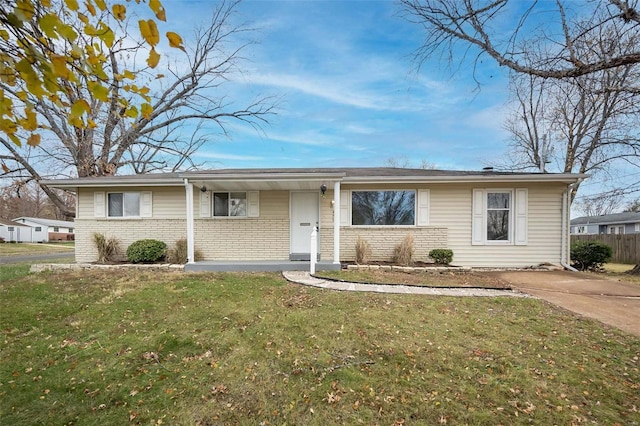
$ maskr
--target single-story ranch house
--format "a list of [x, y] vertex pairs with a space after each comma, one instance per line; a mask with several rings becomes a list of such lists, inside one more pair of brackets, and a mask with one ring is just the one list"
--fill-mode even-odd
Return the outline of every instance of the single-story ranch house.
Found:
[[[312, 229], [318, 225], [319, 268], [338, 269], [340, 262], [354, 261], [358, 236], [370, 243], [373, 260], [390, 261], [395, 246], [411, 233], [415, 239], [415, 260], [426, 261], [431, 248], [453, 249], [455, 265], [477, 267], [525, 267], [544, 263], [567, 264], [569, 260], [569, 192], [572, 185], [587, 176], [578, 174], [520, 173], [492, 171], [452, 171], [394, 168], [290, 168], [286, 169], [227, 169], [159, 174], [82, 178], [45, 181], [50, 186], [75, 190], [78, 197], [75, 224], [77, 262], [91, 262], [98, 259], [92, 236], [96, 232], [118, 238], [124, 248], [138, 239], [158, 239], [170, 246], [180, 239], [187, 238], [189, 264], [185, 268], [195, 270], [226, 263], [242, 262], [255, 264], [309, 259]], [[204, 261], [195, 262], [194, 249], [203, 253]]]

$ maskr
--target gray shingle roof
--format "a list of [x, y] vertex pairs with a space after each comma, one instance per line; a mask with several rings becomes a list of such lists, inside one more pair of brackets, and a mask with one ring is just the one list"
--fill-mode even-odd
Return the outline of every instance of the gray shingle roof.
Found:
[[623, 213], [619, 213], [596, 216], [585, 216], [576, 218], [571, 220], [571, 225], [596, 224], [606, 224], [629, 223], [633, 223], [640, 222], [640, 212], [625, 212]]

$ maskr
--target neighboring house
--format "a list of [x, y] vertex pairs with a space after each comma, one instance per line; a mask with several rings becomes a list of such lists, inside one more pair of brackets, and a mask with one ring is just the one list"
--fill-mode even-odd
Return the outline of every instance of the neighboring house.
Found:
[[49, 219], [28, 217], [21, 217], [13, 219], [14, 222], [18, 222], [33, 227], [33, 234], [32, 241], [35, 242], [60, 241], [73, 240], [75, 236], [74, 233], [74, 222]]
[[77, 193], [76, 232], [76, 261], [81, 262], [96, 261], [98, 255], [91, 236], [96, 232], [119, 238], [123, 249], [136, 240], [147, 238], [162, 240], [170, 246], [186, 237], [190, 263], [194, 263], [194, 247], [209, 261], [281, 261], [309, 259], [311, 234], [314, 226], [319, 225], [318, 251], [323, 261], [338, 267], [341, 261], [354, 261], [356, 241], [360, 236], [372, 246], [372, 260], [391, 260], [395, 246], [411, 233], [415, 241], [415, 260], [426, 261], [431, 248], [448, 248], [454, 251], [454, 264], [477, 267], [524, 267], [546, 262], [567, 264], [569, 248], [569, 204], [567, 194], [570, 186], [586, 176], [575, 174], [521, 173], [486, 171], [451, 171], [391, 168], [324, 168], [320, 169], [234, 169], [143, 175], [98, 177], [45, 181], [48, 186], [73, 190]]
[[571, 220], [571, 235], [578, 235], [607, 234], [631, 234], [640, 233], [640, 212], [625, 212], [623, 213], [609, 214], [597, 216], [586, 216], [577, 218]]
[[0, 238], [4, 239], [4, 242], [9, 242], [13, 241], [20, 242], [33, 242], [33, 228], [27, 225], [22, 224], [12, 221], [4, 219], [0, 219]]

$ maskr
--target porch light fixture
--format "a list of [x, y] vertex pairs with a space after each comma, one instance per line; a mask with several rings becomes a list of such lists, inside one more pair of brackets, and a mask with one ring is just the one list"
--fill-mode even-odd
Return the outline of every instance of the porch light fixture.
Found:
[[327, 190], [327, 185], [323, 183], [322, 183], [320, 187], [321, 193], [323, 195], [325, 195]]
[[205, 192], [207, 191], [206, 185], [205, 187], [204, 185], [200, 187], [200, 191], [204, 193]]

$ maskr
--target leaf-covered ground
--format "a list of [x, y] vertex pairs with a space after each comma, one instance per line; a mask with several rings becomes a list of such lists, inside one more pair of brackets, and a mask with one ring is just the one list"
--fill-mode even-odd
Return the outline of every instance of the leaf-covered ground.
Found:
[[0, 280], [0, 322], [3, 334], [0, 346], [0, 423], [13, 425], [40, 424], [304, 424], [315, 425], [340, 424], [610, 424], [631, 425], [640, 423], [640, 340], [587, 319], [579, 318], [538, 300], [514, 298], [456, 298], [334, 292], [288, 284], [277, 274], [199, 274], [132, 272], [44, 273], [26, 276], [23, 269], [15, 268]]

